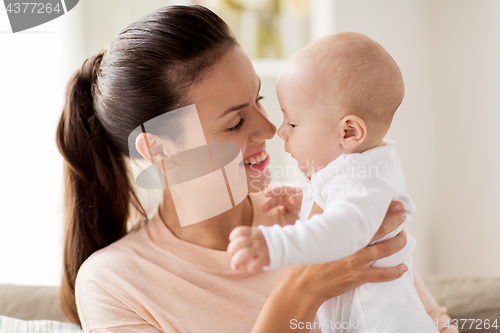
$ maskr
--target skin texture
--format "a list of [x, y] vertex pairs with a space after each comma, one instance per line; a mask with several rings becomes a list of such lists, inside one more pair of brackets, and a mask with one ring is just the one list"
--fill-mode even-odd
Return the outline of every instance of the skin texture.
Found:
[[[238, 144], [245, 159], [265, 146], [265, 141], [272, 138], [276, 132], [276, 127], [268, 120], [266, 112], [259, 102], [259, 79], [248, 57], [239, 47], [235, 47], [213, 66], [205, 77], [191, 88], [187, 97], [188, 104], [196, 104], [206, 141], [224, 141]], [[259, 316], [253, 332], [277, 332], [290, 326], [282, 324], [291, 318], [313, 318], [319, 305], [325, 300], [366, 282], [374, 282], [392, 280], [403, 275], [405, 266], [380, 269], [369, 267], [370, 261], [393, 254], [403, 248], [406, 238], [402, 237], [378, 243], [351, 256], [347, 260], [321, 265], [308, 265], [287, 269], [275, 288]], [[184, 227], [180, 226], [175, 210], [171, 194], [168, 188], [164, 190], [159, 212], [167, 227], [181, 240], [211, 249], [225, 251], [229, 244], [229, 235], [237, 226], [250, 226], [253, 218], [252, 208], [249, 197], [234, 208], [210, 219]], [[247, 170], [247, 180], [250, 191], [264, 190], [271, 180], [270, 173]], [[383, 225], [392, 231], [405, 220], [402, 205], [398, 211], [389, 210]], [[298, 206], [290, 203], [288, 195], [277, 199], [270, 194], [270, 199], [263, 209], [271, 209], [282, 202], [284, 210], [296, 210]], [[148, 154], [139, 140], [136, 144], [138, 150], [146, 159]], [[247, 106], [224, 115], [224, 111], [234, 106], [243, 104]], [[299, 202], [301, 193], [297, 192], [290, 196]], [[167, 149], [154, 149], [159, 155]], [[281, 305], [283, 301], [288, 302], [285, 310]], [[337, 276], [333, 281], [331, 275]]]
[[[390, 125], [394, 112], [401, 102], [404, 92], [404, 86], [399, 68], [392, 58], [377, 42], [362, 34], [346, 32], [327, 36], [308, 45], [291, 57], [278, 77], [276, 89], [284, 119], [277, 133], [284, 142], [284, 148], [298, 163], [299, 169], [310, 177], [316, 172], [343, 154], [357, 153], [372, 148], [383, 145], [383, 139]], [[257, 272], [270, 263], [268, 248], [261, 230], [243, 226], [235, 229], [230, 236], [231, 243], [227, 250], [232, 254], [231, 266], [234, 270], [245, 269], [250, 272]]]

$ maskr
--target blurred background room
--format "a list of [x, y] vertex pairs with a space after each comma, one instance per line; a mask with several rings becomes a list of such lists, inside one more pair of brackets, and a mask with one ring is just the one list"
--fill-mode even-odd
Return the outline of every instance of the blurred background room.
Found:
[[[0, 10], [0, 114], [4, 128], [1, 173], [0, 284], [59, 285], [61, 276], [63, 215], [63, 162], [55, 144], [55, 130], [63, 106], [65, 87], [71, 75], [87, 58], [106, 46], [119, 32], [136, 19], [166, 5], [200, 3], [213, 10], [229, 23], [245, 51], [249, 54], [262, 81], [263, 104], [273, 124], [280, 126], [282, 118], [274, 87], [277, 75], [292, 54], [315, 39], [333, 32], [354, 31], [368, 35], [386, 48], [400, 66], [406, 84], [406, 96], [396, 115], [387, 137], [396, 141], [397, 149], [406, 178], [407, 191], [413, 198], [418, 210], [409, 229], [418, 241], [413, 263], [422, 276], [500, 276], [500, 216], [497, 209], [500, 204], [500, 47], [500, 0], [206, 0], [202, 1], [134, 0], [81, 0], [75, 8], [57, 19], [23, 32], [12, 34], [6, 12]], [[268, 144], [275, 181], [294, 182], [299, 180], [295, 161], [283, 151], [283, 141], [276, 136]], [[154, 203], [155, 193], [143, 193], [144, 199]]]

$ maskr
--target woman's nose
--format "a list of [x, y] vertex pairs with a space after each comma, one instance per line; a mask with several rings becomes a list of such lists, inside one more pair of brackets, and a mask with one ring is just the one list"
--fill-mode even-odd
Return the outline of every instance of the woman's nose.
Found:
[[269, 139], [273, 138], [276, 133], [276, 126], [269, 121], [265, 112], [256, 112], [257, 116], [256, 128], [257, 130], [252, 134], [251, 141], [258, 142], [265, 140], [269, 140]]

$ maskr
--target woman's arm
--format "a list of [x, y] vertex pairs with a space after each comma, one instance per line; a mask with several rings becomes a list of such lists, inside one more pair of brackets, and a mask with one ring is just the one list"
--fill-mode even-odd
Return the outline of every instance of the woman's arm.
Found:
[[[298, 323], [313, 323], [317, 310], [324, 301], [342, 294], [365, 283], [372, 282], [381, 282], [394, 280], [402, 276], [407, 269], [404, 264], [389, 268], [378, 268], [370, 267], [370, 262], [396, 253], [406, 245], [406, 234], [404, 231], [397, 236], [391, 239], [368, 246], [348, 257], [337, 261], [323, 264], [287, 267], [274, 288], [261, 311], [252, 332], [255, 333], [272, 331], [278, 333], [285, 332], [310, 331], [310, 327], [302, 326]], [[380, 229], [374, 237], [378, 238], [393, 230], [404, 221], [404, 208], [401, 203], [393, 202], [390, 207]]]

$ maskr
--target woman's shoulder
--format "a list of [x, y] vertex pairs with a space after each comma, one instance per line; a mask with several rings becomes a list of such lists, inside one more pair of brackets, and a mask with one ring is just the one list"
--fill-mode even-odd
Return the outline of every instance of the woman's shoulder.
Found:
[[87, 258], [81, 266], [78, 272], [75, 283], [75, 299], [80, 319], [85, 331], [105, 329], [112, 327], [146, 325], [145, 321], [135, 310], [141, 307], [137, 300], [140, 296], [139, 286], [144, 285], [144, 276], [142, 272], [147, 264], [147, 258], [141, 255], [145, 252], [137, 251], [137, 244], [140, 240], [140, 233], [132, 231], [117, 241], [95, 252]]
[[143, 228], [136, 228], [131, 231], [122, 238], [107, 246], [91, 254], [82, 264], [78, 272], [76, 280], [76, 287], [81, 283], [98, 282], [101, 286], [108, 282], [113, 284], [113, 280], [124, 275], [128, 271], [133, 270], [133, 267], [137, 266], [137, 261], [141, 259], [140, 248], [146, 246], [143, 241], [141, 235]]

